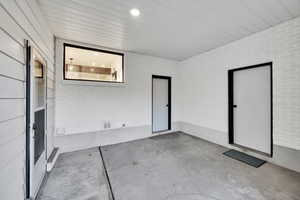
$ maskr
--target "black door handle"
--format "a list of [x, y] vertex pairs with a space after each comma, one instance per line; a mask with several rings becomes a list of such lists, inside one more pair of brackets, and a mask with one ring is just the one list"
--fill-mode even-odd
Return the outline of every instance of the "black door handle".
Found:
[[233, 105], [234, 108], [237, 108], [237, 105]]
[[167, 104], [166, 107], [169, 107], [169, 104]]
[[36, 130], [37, 128], [37, 126], [35, 122], [33, 125], [33, 130]]

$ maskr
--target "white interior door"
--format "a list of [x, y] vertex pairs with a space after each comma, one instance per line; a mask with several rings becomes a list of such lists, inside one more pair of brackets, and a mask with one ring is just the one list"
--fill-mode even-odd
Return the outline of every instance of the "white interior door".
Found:
[[234, 97], [233, 100], [235, 106], [234, 111], [234, 143], [240, 145], [269, 154], [271, 153], [271, 92], [271, 71], [270, 65], [260, 67], [252, 68], [242, 70], [234, 71], [233, 82], [234, 83], [233, 90]]
[[31, 51], [32, 58], [31, 59], [31, 114], [30, 112], [31, 117], [30, 128], [31, 126], [30, 137], [30, 195], [34, 200], [40, 187], [44, 177], [46, 173], [46, 166], [47, 162], [46, 157], [46, 98], [46, 63], [40, 55], [33, 49]]
[[153, 78], [153, 105], [153, 132], [156, 132], [165, 131], [169, 129], [169, 111], [170, 107], [169, 102], [169, 80], [164, 78]]

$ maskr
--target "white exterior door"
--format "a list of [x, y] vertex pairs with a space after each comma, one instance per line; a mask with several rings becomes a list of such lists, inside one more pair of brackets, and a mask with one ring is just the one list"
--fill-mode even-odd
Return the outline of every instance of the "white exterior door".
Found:
[[153, 80], [153, 100], [152, 104], [153, 108], [153, 132], [159, 132], [169, 130], [169, 110], [171, 105], [169, 105], [169, 85], [170, 80], [165, 78], [158, 78], [154, 77]]
[[270, 65], [263, 66], [234, 71], [233, 76], [233, 89], [234, 119], [234, 143], [255, 150], [265, 153], [271, 154], [271, 90], [271, 71]]
[[30, 101], [31, 105], [30, 112], [30, 159], [30, 197], [34, 199], [35, 198], [40, 187], [44, 177], [46, 173], [46, 167], [47, 163], [46, 156], [46, 97], [46, 63], [42, 57], [33, 49], [31, 49], [31, 87], [31, 92]]

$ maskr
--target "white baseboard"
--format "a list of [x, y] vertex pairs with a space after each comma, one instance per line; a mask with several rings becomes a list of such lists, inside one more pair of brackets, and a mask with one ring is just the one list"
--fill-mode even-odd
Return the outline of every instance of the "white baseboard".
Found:
[[181, 131], [185, 133], [208, 141], [228, 148], [237, 150], [267, 161], [276, 165], [296, 171], [300, 173], [300, 151], [298, 150], [292, 149], [274, 144], [273, 149], [273, 156], [272, 158], [250, 151], [246, 149], [240, 148], [229, 144], [228, 139], [228, 133], [203, 127], [193, 124], [185, 122], [180, 122]]
[[55, 146], [59, 147], [61, 153], [75, 151], [95, 147], [109, 145], [126, 142], [147, 138], [152, 137], [150, 136], [164, 134], [177, 131], [179, 130], [178, 126], [178, 122], [172, 122], [172, 130], [159, 133], [152, 133], [152, 129], [150, 125], [141, 126], [133, 127], [128, 127], [117, 129], [113, 129], [84, 133], [65, 135], [55, 137]]
[[55, 164], [57, 159], [58, 159], [60, 152], [59, 148], [54, 148], [54, 149], [49, 158], [47, 162], [47, 172], [50, 172], [53, 168]]
[[[150, 125], [141, 126], [137, 127], [128, 127], [120, 129], [115, 129], [95, 132], [75, 134], [59, 136], [55, 136], [55, 145], [59, 147], [60, 153], [69, 152], [90, 148], [95, 147], [109, 145], [126, 142], [147, 138], [157, 135], [173, 132], [181, 131], [185, 133], [208, 141], [231, 149], [234, 149], [265, 160], [269, 162], [295, 171], [300, 172], [300, 151], [277, 145], [274, 145], [273, 150], [273, 157], [271, 158], [245, 149], [230, 145], [228, 141], [228, 133], [221, 131], [208, 128], [185, 122], [172, 122], [172, 130], [156, 134], [152, 133]], [[50, 168], [54, 166], [49, 166]]]

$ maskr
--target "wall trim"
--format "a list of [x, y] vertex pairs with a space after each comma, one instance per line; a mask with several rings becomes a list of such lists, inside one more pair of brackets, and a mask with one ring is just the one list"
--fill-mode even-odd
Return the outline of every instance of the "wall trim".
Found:
[[[116, 144], [133, 141], [141, 139], [148, 138], [154, 136], [152, 132], [152, 125], [144, 125], [142, 126], [128, 127], [113, 129], [102, 130], [90, 132], [71, 134], [59, 135], [55, 136], [54, 145], [60, 149], [60, 153], [70, 152], [90, 148], [96, 147]], [[166, 134], [174, 132], [179, 131], [179, 122], [172, 122], [172, 129], [170, 130], [158, 133], [155, 133], [155, 136], [160, 135]]]
[[293, 149], [274, 144], [273, 148], [274, 150], [273, 157], [266, 156], [250, 151], [247, 149], [228, 144], [228, 133], [221, 131], [199, 126], [191, 123], [184, 122], [180, 122], [179, 126], [182, 132], [186, 133], [186, 134], [194, 136], [212, 143], [220, 145], [230, 149], [234, 149], [265, 160], [271, 163], [294, 171], [300, 172], [300, 150]]
[[[117, 144], [148, 138], [155, 137], [153, 136], [168, 134], [176, 132], [182, 132], [188, 135], [202, 139], [214, 144], [222, 146], [230, 149], [234, 149], [248, 154], [267, 161], [273, 164], [295, 171], [300, 172], [300, 150], [293, 149], [285, 147], [278, 145], [274, 144], [274, 153], [272, 158], [270, 157], [255, 153], [242, 148], [228, 144], [228, 133], [223, 131], [213, 129], [196, 125], [191, 123], [181, 121], [177, 121], [172, 123], [172, 130], [164, 132], [158, 133], [154, 135], [152, 133], [151, 125], [148, 125], [136, 127], [128, 127], [120, 129], [107, 130], [94, 132], [76, 134], [72, 134], [60, 136], [55, 136], [55, 146], [60, 147], [60, 154], [63, 153], [81, 150], [96, 147]], [[130, 132], [131, 138], [126, 137]]]

